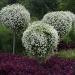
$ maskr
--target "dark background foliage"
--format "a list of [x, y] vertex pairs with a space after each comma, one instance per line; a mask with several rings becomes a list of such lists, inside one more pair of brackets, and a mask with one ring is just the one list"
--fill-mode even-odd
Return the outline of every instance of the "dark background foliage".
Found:
[[0, 9], [8, 4], [19, 3], [23, 5], [28, 9], [29, 9], [30, 12], [32, 17], [36, 16], [38, 18], [42, 18], [42, 16], [46, 13], [50, 11], [63, 10], [67, 10], [71, 11], [75, 13], [75, 0], [0, 0]]
[[[0, 52], [7, 52], [11, 53], [12, 51], [13, 38], [13, 34], [12, 30], [11, 30], [3, 25], [0, 24]], [[16, 52], [14, 53], [20, 53], [21, 54], [24, 48], [23, 48], [21, 40], [21, 36], [20, 39], [17, 35], [16, 38]]]
[[[54, 11], [57, 10], [58, 6], [58, 1], [56, 0], [0, 0], [1, 6], [1, 8], [8, 4], [19, 3], [23, 5], [28, 9], [29, 9], [29, 10], [31, 14], [31, 16], [35, 16], [40, 19], [41, 18], [42, 18], [44, 14], [50, 11]], [[37, 13], [37, 11], [38, 11], [38, 12]]]
[[60, 0], [60, 5], [59, 6], [60, 10], [67, 10], [71, 11], [75, 13], [75, 0]]

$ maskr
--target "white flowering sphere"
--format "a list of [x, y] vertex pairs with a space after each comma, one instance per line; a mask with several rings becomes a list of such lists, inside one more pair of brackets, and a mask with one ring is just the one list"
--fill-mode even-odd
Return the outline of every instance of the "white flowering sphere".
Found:
[[72, 21], [72, 26], [71, 30], [69, 34], [69, 37], [73, 40], [71, 41], [75, 40], [75, 14], [69, 11], [66, 11], [68, 12], [64, 12], [70, 17], [71, 17]]
[[75, 22], [75, 14], [69, 11], [64, 11], [64, 13], [72, 19], [72, 22]]
[[34, 21], [33, 20], [32, 25], [35, 25], [42, 22], [40, 21]]
[[75, 32], [75, 14], [69, 11], [68, 11], [64, 12], [64, 13], [69, 16], [72, 20], [72, 30], [74, 30]]
[[49, 24], [39, 22], [37, 23], [34, 25], [34, 24], [27, 28], [26, 31], [24, 31], [22, 39], [22, 42], [28, 54], [26, 55], [31, 56], [36, 56], [38, 58], [45, 58], [48, 54], [49, 52], [50, 54], [51, 50], [55, 50], [56, 49], [58, 44], [59, 38], [57, 31], [51, 26], [47, 25]]
[[6, 7], [2, 8], [2, 10], [0, 12], [0, 21], [6, 25], [8, 27], [12, 29], [15, 29], [17, 32], [22, 30], [24, 27], [26, 29], [30, 21], [30, 14], [25, 7], [19, 4], [13, 4], [11, 5], [7, 5]]
[[54, 26], [54, 27], [58, 32], [59, 35], [62, 40], [64, 36], [69, 33], [70, 30], [72, 25], [72, 21], [71, 17], [67, 16], [69, 15], [67, 14], [63, 11], [55, 11], [57, 12], [52, 12], [48, 13], [43, 17], [42, 22], [46, 23], [50, 25]]
[[64, 13], [69, 16], [72, 20], [72, 31], [75, 31], [75, 14], [69, 11], [68, 11], [64, 12]]
[[36, 23], [41, 23], [43, 21], [36, 20], [38, 21], [34, 21], [29, 24], [29, 26], [34, 25], [38, 24]]

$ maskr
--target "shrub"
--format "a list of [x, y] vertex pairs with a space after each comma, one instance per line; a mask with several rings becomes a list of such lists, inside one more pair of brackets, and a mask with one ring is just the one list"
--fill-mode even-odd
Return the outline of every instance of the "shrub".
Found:
[[69, 15], [62, 11], [58, 11], [56, 12], [52, 12], [48, 13], [43, 17], [42, 22], [46, 23], [50, 25], [54, 26], [54, 27], [58, 32], [59, 35], [62, 40], [64, 36], [67, 35], [71, 28], [72, 24], [72, 20], [69, 16]]
[[75, 42], [75, 14], [69, 12], [70, 15], [72, 19], [72, 26], [71, 30], [69, 34], [70, 39], [71, 37], [72, 42]]
[[26, 51], [28, 56], [35, 56], [37, 58], [42, 59], [46, 57], [46, 55], [47, 57], [49, 53], [50, 55], [51, 50], [54, 51], [57, 47], [58, 43], [58, 39], [59, 39], [57, 31], [51, 26], [49, 26], [49, 25], [44, 23], [38, 22], [39, 23], [35, 23], [29, 27], [26, 31], [24, 31], [22, 39], [23, 46], [25, 47]]
[[74, 46], [75, 42], [75, 14], [71, 13], [73, 12], [67, 11], [66, 12], [64, 11], [65, 14], [69, 16], [72, 20], [72, 27], [69, 33], [70, 34], [67, 34], [59, 44], [61, 50], [63, 47], [63, 49], [66, 48], [66, 49], [71, 48], [75, 48], [75, 44]]
[[36, 17], [31, 17], [31, 22], [36, 21], [39, 19]]
[[75, 7], [74, 9], [75, 5], [75, 0], [60, 0], [59, 7], [60, 10], [68, 10], [73, 12], [74, 14], [75, 12]]
[[40, 65], [35, 59], [30, 58], [22, 56], [17, 55], [7, 54], [3, 53], [5, 54], [1, 53], [0, 54], [0, 75], [4, 75], [2, 74], [7, 75], [48, 75], [48, 72], [45, 70], [47, 69], [45, 69], [41, 66]]
[[75, 65], [74, 67], [75, 63], [75, 58], [74, 60], [72, 59], [65, 59], [61, 57], [57, 57], [59, 56], [57, 55], [50, 57], [43, 65], [45, 69], [47, 69], [51, 74], [52, 75], [74, 75], [75, 73]]

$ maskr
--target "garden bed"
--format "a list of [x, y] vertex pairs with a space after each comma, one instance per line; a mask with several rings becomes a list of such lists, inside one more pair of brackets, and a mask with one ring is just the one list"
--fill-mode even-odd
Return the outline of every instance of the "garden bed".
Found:
[[70, 50], [66, 51], [61, 51], [56, 54], [53, 55], [44, 62], [40, 63], [35, 59], [19, 55], [15, 55], [6, 53], [0, 53], [0, 75], [75, 75], [75, 50]]
[[3, 53], [2, 55], [0, 52], [0, 75], [48, 75], [49, 74], [47, 70], [46, 72], [46, 69], [45, 69], [41, 66], [40, 65], [35, 59], [32, 59], [27, 57], [16, 55], [11, 54], [7, 54]]

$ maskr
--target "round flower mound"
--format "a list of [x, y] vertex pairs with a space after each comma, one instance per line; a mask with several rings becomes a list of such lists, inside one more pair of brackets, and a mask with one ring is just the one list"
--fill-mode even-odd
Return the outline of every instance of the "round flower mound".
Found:
[[29, 26], [34, 25], [35, 25], [42, 22], [43, 21], [38, 21], [40, 20], [36, 21], [33, 21], [33, 22], [29, 24]]
[[75, 22], [75, 14], [69, 11], [64, 11], [64, 13], [72, 19], [72, 22]]
[[0, 19], [2, 23], [3, 23], [8, 27], [12, 29], [15, 29], [16, 32], [17, 30], [17, 32], [22, 30], [23, 28], [26, 29], [27, 28], [30, 21], [30, 14], [25, 7], [19, 4], [13, 4], [11, 5], [7, 5], [6, 7], [2, 8], [2, 10], [0, 12]]
[[41, 66], [40, 65], [35, 59], [33, 59], [22, 56], [9, 54], [4, 54], [6, 53], [2, 54], [0, 52], [0, 75], [50, 75], [47, 73], [49, 72], [45, 70], [47, 69], [45, 69]]
[[42, 22], [43, 21], [34, 21], [33, 23], [32, 21], [32, 26], [34, 24], [35, 25]]
[[[71, 32], [70, 30], [68, 37], [69, 35], [69, 37], [73, 42], [75, 39], [75, 14], [69, 11], [65, 11], [64, 13], [69, 16], [72, 20], [72, 25]], [[70, 45], [69, 43], [69, 47], [73, 47], [71, 48], [75, 47], [73, 44], [75, 43], [71, 43]]]
[[52, 12], [48, 13], [43, 17], [42, 22], [46, 23], [50, 25], [54, 26], [54, 27], [58, 32], [59, 35], [61, 39], [67, 34], [68, 34], [69, 30], [70, 31], [72, 24], [72, 20], [70, 16], [69, 18], [69, 14], [67, 14], [63, 11], [58, 11], [56, 12]]
[[47, 25], [49, 24], [39, 22], [35, 24], [34, 24], [29, 27], [28, 28], [26, 31], [24, 31], [22, 39], [22, 42], [26, 50], [28, 56], [35, 56], [37, 58], [41, 58], [39, 59], [44, 58], [51, 52], [52, 49], [52, 51], [56, 49], [58, 44], [59, 38], [57, 31], [51, 26]]

